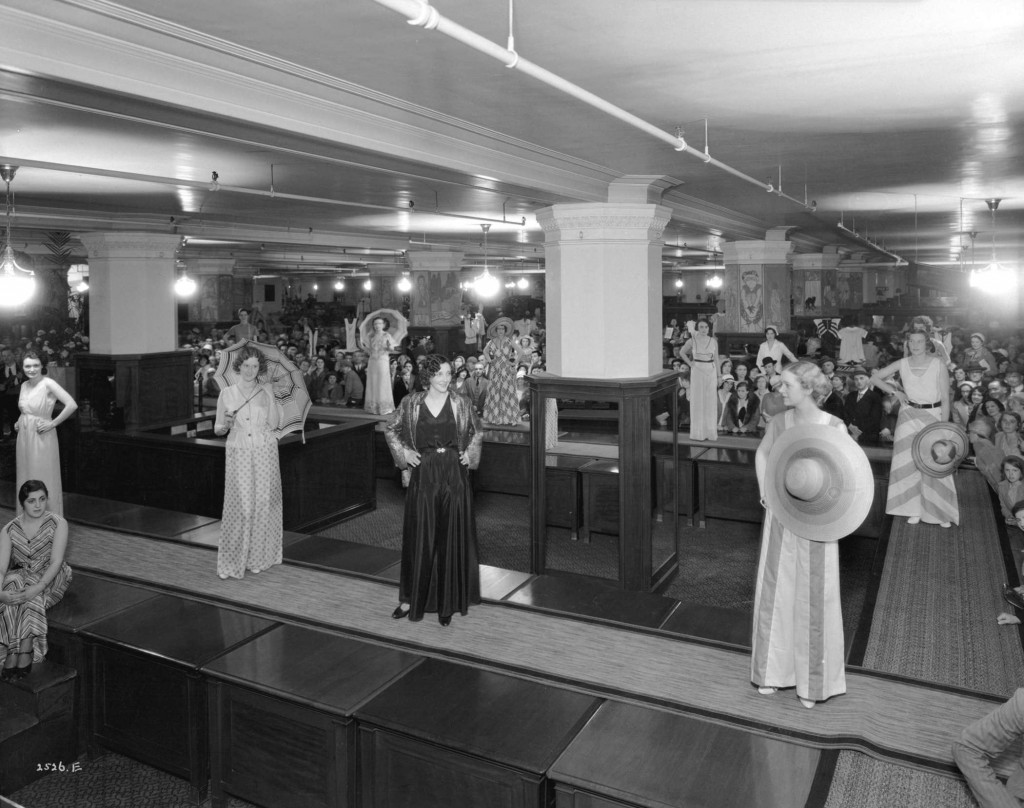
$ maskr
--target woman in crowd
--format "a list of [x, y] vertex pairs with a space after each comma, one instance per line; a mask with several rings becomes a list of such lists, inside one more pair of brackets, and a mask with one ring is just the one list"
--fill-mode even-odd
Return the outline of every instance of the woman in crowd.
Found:
[[719, 382], [727, 376], [735, 382], [735, 377], [732, 372], [733, 370], [733, 361], [727, 357], [720, 360], [719, 367]]
[[717, 368], [718, 346], [717, 340], [709, 335], [710, 327], [707, 319], [702, 319], [697, 323], [696, 330], [681, 349], [680, 357], [690, 368], [690, 437], [695, 440], [717, 440], [718, 408], [718, 372]]
[[[958, 499], [953, 476], [935, 477], [923, 474], [915, 465], [912, 454], [913, 439], [921, 429], [937, 420], [948, 421], [950, 416], [950, 387], [946, 366], [937, 355], [928, 353], [928, 336], [921, 332], [911, 332], [907, 339], [909, 356], [874, 372], [872, 383], [884, 393], [893, 393], [901, 405], [895, 433], [886, 512], [892, 515], [908, 517], [908, 524], [913, 525], [923, 521], [946, 528], [959, 521]], [[890, 381], [898, 372], [902, 389]]]
[[998, 366], [992, 353], [985, 345], [985, 335], [979, 332], [970, 334], [970, 346], [965, 349], [961, 364], [965, 367], [975, 363], [982, 367], [986, 376], [994, 375]]
[[455, 375], [452, 384], [452, 388], [454, 392], [460, 395], [468, 395], [468, 388], [467, 383], [469, 376], [469, 370], [464, 364], [455, 371]]
[[769, 356], [775, 360], [777, 366], [781, 367], [784, 356], [789, 364], [798, 360], [785, 344], [777, 340], [778, 332], [774, 326], [767, 326], [764, 331], [765, 339], [759, 346], [756, 358], [756, 365], [760, 367], [764, 359]]
[[256, 348], [246, 346], [236, 353], [231, 366], [241, 379], [219, 393], [214, 431], [216, 435], [227, 435], [225, 489], [217, 572], [220, 578], [243, 578], [246, 570], [258, 573], [282, 562], [283, 514], [281, 481], [276, 431], [280, 422], [280, 411], [270, 384], [260, 384], [260, 376], [266, 374], [267, 364], [264, 354]]
[[[18, 433], [16, 447], [16, 484], [19, 489], [29, 479], [47, 481], [49, 489], [47, 500], [49, 510], [58, 516], [63, 514], [63, 502], [57, 426], [72, 416], [78, 408], [76, 402], [57, 382], [42, 373], [42, 364], [38, 354], [31, 350], [23, 356], [22, 367], [25, 379], [20, 388], [19, 401], [20, 416], [16, 424]], [[63, 405], [62, 411], [54, 418], [52, 414], [57, 400]]]
[[971, 391], [970, 398], [970, 410], [968, 418], [968, 425], [979, 418], [985, 416], [984, 404], [986, 400], [985, 391], [981, 388], [976, 387]]
[[726, 424], [726, 417], [727, 405], [729, 401], [733, 396], [735, 391], [735, 379], [731, 373], [720, 376], [719, 388], [717, 396], [718, 400], [717, 405], [718, 420], [717, 427], [718, 431], [729, 431], [729, 427]]
[[1024, 455], [1024, 440], [1020, 433], [1022, 421], [1021, 416], [1014, 412], [1004, 411], [995, 422], [998, 428], [994, 441], [996, 447], [1006, 455]]
[[2, 582], [0, 593], [0, 662], [3, 680], [17, 679], [29, 674], [34, 663], [42, 661], [48, 651], [46, 611], [62, 598], [72, 579], [72, 570], [64, 560], [68, 534], [67, 522], [48, 508], [47, 486], [40, 480], [27, 480], [19, 487], [18, 498], [21, 514], [0, 530], [0, 575]]
[[390, 352], [397, 349], [397, 345], [388, 331], [389, 323], [384, 316], [375, 316], [371, 324], [372, 332], [363, 348], [369, 355], [366, 371], [366, 379], [364, 395], [364, 409], [374, 414], [388, 414], [395, 410], [390, 373]]
[[398, 608], [391, 615], [396, 619], [421, 620], [425, 612], [436, 612], [441, 625], [448, 626], [454, 613], [466, 614], [470, 605], [480, 602], [476, 530], [469, 471], [478, 467], [482, 442], [482, 427], [468, 398], [450, 393], [451, 367], [444, 356], [429, 355], [420, 372], [426, 392], [407, 395], [387, 422], [385, 436], [396, 465], [404, 471], [411, 468], [405, 508]]
[[484, 349], [488, 370], [489, 388], [484, 404], [483, 417], [485, 422], [505, 425], [520, 423], [519, 401], [516, 388], [516, 348], [510, 337], [512, 322], [508, 317], [499, 317], [488, 329], [489, 340]]
[[318, 402], [325, 405], [342, 406], [345, 404], [345, 390], [343, 385], [339, 383], [337, 371], [328, 372], [326, 380], [320, 388], [320, 395]]
[[1024, 499], [1024, 458], [1017, 455], [1010, 455], [1003, 459], [1001, 469], [1001, 479], [998, 485], [998, 494], [1002, 515], [1006, 524], [1011, 525], [1015, 524], [1014, 505]]
[[742, 382], [752, 383], [751, 382], [749, 366], [743, 361], [739, 361], [734, 364], [733, 371], [733, 375], [735, 379], [736, 385], [738, 385]]
[[[760, 694], [772, 694], [779, 688], [795, 687], [799, 699], [806, 708], [845, 691], [844, 646], [839, 581], [838, 542], [822, 542], [796, 534], [782, 525], [771, 511], [766, 509], [755, 593], [751, 677]], [[764, 506], [768, 475], [778, 472], [767, 467], [771, 449], [786, 429], [805, 424], [819, 424], [846, 432], [842, 421], [820, 410], [818, 404], [831, 392], [831, 386], [815, 363], [800, 360], [783, 370], [781, 391], [788, 410], [770, 420], [755, 456], [755, 467]]]
[[400, 363], [398, 374], [393, 385], [393, 399], [397, 407], [405, 396], [414, 391], [415, 386], [414, 381], [414, 368], [411, 362]]
[[755, 431], [760, 417], [759, 400], [757, 396], [751, 394], [749, 383], [745, 381], [738, 381], [735, 386], [735, 392], [726, 404], [724, 426], [733, 433], [746, 433]]

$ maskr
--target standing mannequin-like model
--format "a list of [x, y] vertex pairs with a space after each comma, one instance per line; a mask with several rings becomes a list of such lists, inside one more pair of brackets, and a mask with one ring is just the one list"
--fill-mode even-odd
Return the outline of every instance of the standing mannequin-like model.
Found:
[[[816, 541], [812, 536], [799, 536], [784, 526], [772, 512], [766, 509], [755, 593], [751, 678], [761, 694], [770, 695], [780, 688], [794, 687], [801, 702], [806, 708], [846, 691], [843, 630], [839, 585], [838, 541]], [[754, 460], [763, 506], [768, 477], [779, 472], [767, 466], [772, 447], [785, 430], [801, 424], [821, 424], [846, 432], [842, 421], [820, 410], [818, 405], [832, 389], [816, 364], [798, 361], [782, 372], [781, 392], [790, 409], [770, 420]]]
[[[62, 481], [60, 467], [59, 448], [56, 427], [73, 415], [77, 408], [76, 402], [56, 381], [42, 374], [42, 364], [38, 355], [30, 350], [23, 358], [22, 367], [25, 379], [20, 388], [19, 401], [20, 416], [16, 424], [18, 434], [16, 446], [16, 485], [18, 489], [29, 479], [45, 481], [48, 489], [48, 510], [58, 515], [63, 515]], [[56, 418], [51, 417], [57, 400], [65, 407]]]
[[395, 410], [390, 372], [390, 352], [396, 349], [395, 341], [387, 331], [389, 324], [385, 318], [378, 316], [372, 320], [372, 330], [368, 342], [362, 348], [369, 353], [366, 373], [367, 377], [364, 394], [364, 410], [376, 414], [387, 414]]
[[[889, 515], [908, 517], [908, 525], [923, 521], [947, 528], [959, 521], [958, 499], [953, 476], [937, 477], [922, 474], [915, 465], [912, 454], [913, 437], [926, 425], [937, 420], [948, 421], [950, 416], [950, 387], [947, 369], [939, 357], [927, 353], [928, 336], [921, 332], [911, 332], [907, 340], [909, 356], [875, 372], [871, 379], [874, 386], [886, 393], [893, 393], [901, 405], [896, 427], [886, 510]], [[890, 381], [898, 372], [902, 390]]]
[[718, 436], [718, 408], [719, 402], [717, 393], [718, 383], [718, 341], [709, 335], [710, 327], [707, 320], [701, 319], [696, 326], [696, 330], [680, 350], [680, 357], [690, 368], [690, 438], [697, 440], [715, 440]]

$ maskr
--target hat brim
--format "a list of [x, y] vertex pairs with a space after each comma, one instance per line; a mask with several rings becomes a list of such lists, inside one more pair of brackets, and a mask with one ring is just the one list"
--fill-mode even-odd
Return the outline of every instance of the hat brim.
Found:
[[[849, 535], [862, 524], [870, 511], [874, 496], [874, 481], [869, 460], [862, 448], [843, 431], [827, 425], [807, 424], [787, 429], [773, 446], [768, 458], [766, 473], [766, 502], [772, 513], [782, 525], [797, 535], [813, 541], [832, 542]], [[786, 471], [790, 464], [799, 460], [811, 460], [821, 469], [824, 481], [820, 494], [808, 500], [797, 498], [786, 487]]]
[[[922, 428], [913, 439], [911, 453], [914, 464], [921, 473], [933, 477], [943, 477], [951, 475], [967, 457], [970, 447], [968, 435], [960, 425], [949, 422], [935, 421]], [[946, 447], [935, 446], [942, 441], [948, 442]]]
[[512, 337], [514, 324], [510, 318], [506, 317], [500, 317], [488, 326], [487, 331], [488, 338], [493, 339], [498, 337], [497, 329], [503, 325], [506, 329], [505, 334], [500, 336]]

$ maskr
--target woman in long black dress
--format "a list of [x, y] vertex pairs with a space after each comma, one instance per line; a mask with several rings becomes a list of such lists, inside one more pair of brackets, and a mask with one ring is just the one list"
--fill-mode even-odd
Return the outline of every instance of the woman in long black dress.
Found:
[[396, 465], [403, 470], [412, 469], [405, 506], [399, 597], [400, 603], [391, 616], [419, 621], [425, 612], [437, 612], [441, 625], [448, 626], [454, 613], [468, 614], [469, 605], [481, 602], [475, 522], [468, 470], [478, 467], [482, 442], [481, 425], [468, 398], [448, 392], [452, 377], [451, 365], [444, 356], [429, 355], [419, 373], [425, 392], [412, 393], [405, 397], [387, 422], [385, 435]]

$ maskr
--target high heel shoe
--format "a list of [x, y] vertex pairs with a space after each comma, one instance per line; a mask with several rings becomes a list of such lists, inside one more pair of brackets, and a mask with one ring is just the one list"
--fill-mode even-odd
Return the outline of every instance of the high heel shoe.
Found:
[[451, 621], [451, 616], [439, 616], [439, 622], [441, 626], [446, 627], [450, 625]]
[[16, 671], [18, 670], [13, 666], [9, 667], [5, 667], [0, 674], [0, 680], [7, 681], [11, 681], [17, 678]]
[[410, 612], [410, 607], [405, 604], [400, 604], [395, 609], [392, 613], [392, 618], [397, 620], [398, 619], [406, 618]]

